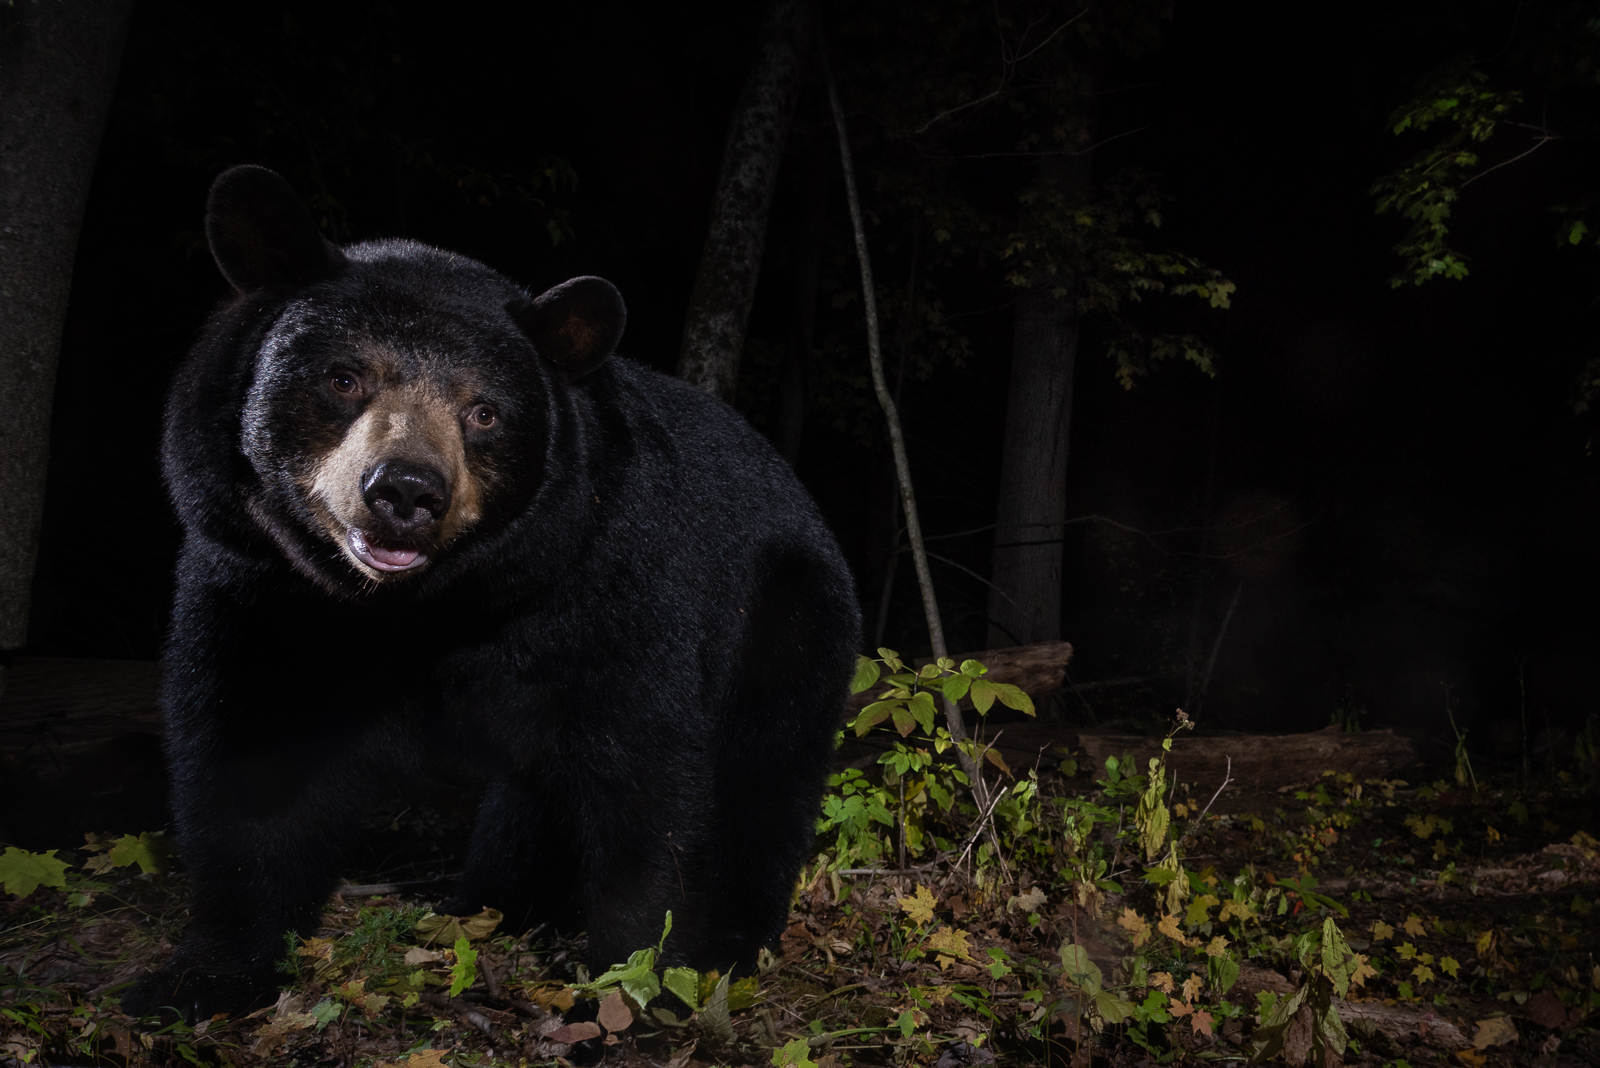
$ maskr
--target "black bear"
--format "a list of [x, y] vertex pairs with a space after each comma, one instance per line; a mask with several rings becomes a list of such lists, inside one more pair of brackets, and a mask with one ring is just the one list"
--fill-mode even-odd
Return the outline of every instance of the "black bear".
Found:
[[314, 930], [373, 784], [421, 765], [454, 764], [488, 779], [459, 887], [442, 912], [500, 908], [513, 924], [556, 918], [587, 926], [591, 968], [603, 968], [658, 940], [666, 911], [675, 915], [666, 958], [703, 969], [746, 966], [782, 931], [795, 878], [809, 847], [860, 629], [852, 580], [829, 529], [784, 461], [734, 411], [692, 387], [612, 355], [626, 319], [620, 294], [601, 278], [576, 278], [536, 297], [474, 260], [403, 239], [333, 247], [285, 181], [266, 168], [236, 167], [217, 178], [207, 203], [206, 238], [235, 295], [217, 310], [177, 375], [166, 410], [163, 473], [185, 529], [163, 675], [176, 832], [194, 889], [190, 929], [168, 962], [123, 999], [134, 1013], [172, 1006], [191, 1019], [252, 1008], [274, 996], [286, 933]]

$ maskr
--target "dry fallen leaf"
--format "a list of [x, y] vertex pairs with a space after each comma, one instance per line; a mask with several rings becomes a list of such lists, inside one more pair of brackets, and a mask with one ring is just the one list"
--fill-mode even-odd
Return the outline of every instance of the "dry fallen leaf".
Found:
[[1511, 1018], [1503, 1016], [1477, 1021], [1477, 1031], [1472, 1040], [1474, 1048], [1480, 1050], [1493, 1046], [1509, 1044], [1518, 1040], [1519, 1035]]
[[565, 1025], [558, 1029], [541, 1036], [545, 1040], [556, 1043], [573, 1044], [578, 1042], [601, 1037], [603, 1033], [601, 1028], [597, 1023], [590, 1021], [584, 1021]]
[[598, 1022], [609, 1032], [614, 1033], [622, 1031], [631, 1026], [634, 1018], [624, 1001], [620, 991], [614, 991], [603, 1000], [598, 1011]]

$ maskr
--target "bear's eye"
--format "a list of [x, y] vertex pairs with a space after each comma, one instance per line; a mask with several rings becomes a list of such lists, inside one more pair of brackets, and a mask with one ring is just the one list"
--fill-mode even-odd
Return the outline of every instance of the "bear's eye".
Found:
[[344, 394], [354, 394], [360, 392], [361, 386], [360, 381], [352, 374], [340, 371], [331, 373], [329, 380], [330, 384], [336, 392]]
[[493, 408], [487, 405], [478, 405], [472, 409], [468, 417], [471, 424], [480, 429], [486, 429], [492, 427], [497, 422], [497, 414]]

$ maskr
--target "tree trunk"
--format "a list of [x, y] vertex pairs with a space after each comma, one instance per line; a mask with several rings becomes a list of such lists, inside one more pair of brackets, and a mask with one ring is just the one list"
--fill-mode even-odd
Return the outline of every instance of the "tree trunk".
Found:
[[806, 391], [810, 358], [813, 347], [817, 289], [822, 251], [822, 235], [825, 223], [830, 159], [821, 138], [808, 137], [803, 140], [805, 167], [802, 190], [802, 201], [794, 243], [792, 298], [793, 302], [784, 373], [780, 385], [779, 411], [774, 434], [777, 449], [793, 467], [797, 465], [804, 428]]
[[1075, 364], [1080, 334], [1076, 293], [1057, 296], [1047, 288], [1024, 293], [1015, 308], [1013, 351], [991, 577], [989, 646], [995, 647], [1060, 640], [1061, 564], [1066, 502], [1065, 489]]
[[54, 383], [78, 237], [99, 145], [114, 88], [132, 8], [132, 0], [48, 0], [0, 7], [0, 657], [26, 644], [31, 589], [42, 517]]
[[810, 36], [811, 12], [805, 0], [775, 0], [761, 34], [751, 72], [733, 114], [705, 244], [689, 304], [677, 372], [680, 377], [724, 399], [733, 400], [742, 346], [759, 273], [770, 205], [799, 90], [804, 47]]

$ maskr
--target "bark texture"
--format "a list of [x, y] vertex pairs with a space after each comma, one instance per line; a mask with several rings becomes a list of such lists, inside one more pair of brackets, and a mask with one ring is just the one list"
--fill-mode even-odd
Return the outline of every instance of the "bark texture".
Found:
[[805, 0], [775, 0], [762, 31], [752, 68], [732, 118], [705, 244], [689, 304], [677, 373], [682, 378], [725, 400], [733, 400], [744, 337], [759, 274], [771, 200], [801, 84], [803, 54], [811, 31], [811, 11]]
[[1072, 291], [1058, 297], [1049, 287], [1025, 293], [1017, 302], [1014, 321], [1013, 361], [1010, 379], [991, 577], [989, 644], [993, 647], [1051, 641], [1060, 639], [1061, 562], [1066, 503], [1065, 488], [1075, 366], [1079, 339], [1078, 305]]
[[816, 301], [822, 251], [822, 235], [826, 220], [829, 160], [820, 138], [808, 137], [803, 140], [805, 168], [801, 191], [802, 201], [798, 224], [795, 231], [793, 273], [791, 294], [793, 303], [784, 371], [780, 387], [778, 416], [775, 424], [774, 443], [791, 466], [797, 465], [802, 441], [806, 410], [806, 395], [811, 353], [813, 348]]
[[80, 226], [132, 9], [132, 0], [26, 0], [0, 8], [0, 651], [17, 649], [26, 643], [30, 595], [41, 524], [55, 374]]

